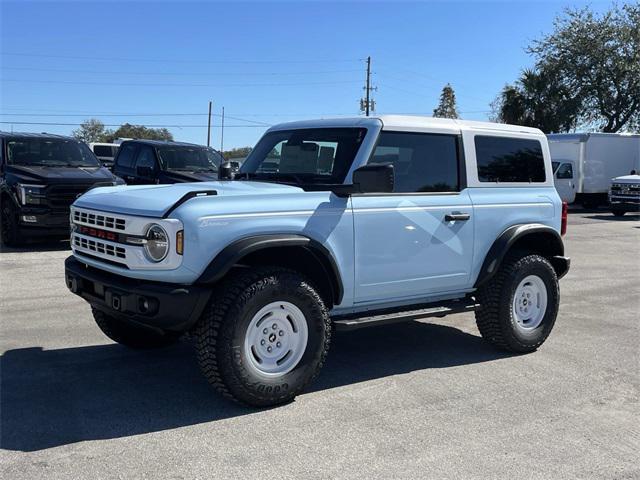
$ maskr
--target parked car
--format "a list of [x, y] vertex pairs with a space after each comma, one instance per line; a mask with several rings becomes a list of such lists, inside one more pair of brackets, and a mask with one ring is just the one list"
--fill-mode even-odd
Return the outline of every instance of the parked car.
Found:
[[85, 144], [69, 137], [49, 134], [14, 133], [0, 132], [0, 187], [1, 235], [3, 243], [10, 246], [19, 245], [31, 237], [69, 237], [69, 207], [77, 197], [96, 185], [115, 185], [123, 183], [99, 163], [96, 157]]
[[555, 185], [562, 200], [571, 203], [575, 201], [589, 207], [594, 207], [606, 203], [611, 178], [626, 174], [633, 169], [640, 170], [640, 134], [596, 133], [587, 133], [583, 134], [556, 134], [548, 135], [549, 146], [554, 167]]
[[218, 167], [224, 161], [221, 155], [212, 148], [188, 143], [147, 140], [129, 140], [121, 143], [119, 150], [114, 163], [113, 172], [131, 185], [142, 184], [162, 184], [216, 180], [218, 176]]
[[640, 175], [636, 170], [632, 170], [629, 175], [617, 177], [612, 179], [609, 194], [609, 202], [612, 213], [616, 216], [623, 216], [628, 212], [640, 213]]
[[332, 329], [348, 329], [474, 311], [481, 336], [499, 349], [520, 353], [536, 351], [551, 332], [559, 309], [559, 279], [570, 269], [561, 237], [566, 228], [566, 210], [554, 187], [547, 139], [541, 131], [528, 127], [418, 117], [386, 116], [295, 122], [270, 127], [237, 173], [228, 170], [228, 179], [204, 184], [94, 189], [76, 201], [72, 210], [72, 256], [66, 260], [66, 285], [90, 303], [97, 326], [112, 340], [136, 349], [172, 344], [184, 332], [192, 332], [203, 374], [225, 396], [257, 407], [290, 401], [316, 377], [326, 358]]
[[119, 145], [114, 143], [97, 143], [93, 142], [88, 144], [90, 149], [91, 149], [101, 163], [106, 167], [110, 169], [113, 167], [114, 159], [118, 151]]

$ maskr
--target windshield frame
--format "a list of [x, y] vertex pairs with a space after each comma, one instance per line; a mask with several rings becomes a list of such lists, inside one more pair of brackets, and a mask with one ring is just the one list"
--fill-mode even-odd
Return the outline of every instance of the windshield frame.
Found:
[[[332, 185], [344, 185], [350, 178], [354, 165], [358, 164], [370, 148], [370, 138], [376, 137], [366, 125], [348, 124], [350, 125], [323, 125], [275, 129], [267, 131], [261, 138], [241, 166], [236, 178], [254, 181], [264, 181], [294, 185], [304, 189], [318, 190], [318, 187], [327, 186], [329, 191]], [[342, 139], [342, 149], [350, 147], [353, 151], [342, 151], [339, 146], [340, 138], [335, 139], [336, 146], [331, 174], [325, 174], [318, 172], [276, 172], [257, 171], [268, 158], [269, 153], [277, 146], [289, 141], [296, 133], [302, 143], [322, 143], [322, 134], [337, 135], [339, 130], [350, 131], [355, 137]], [[340, 155], [344, 155], [342, 168], [336, 171], [335, 163]], [[324, 140], [324, 142], [334, 142], [334, 140]], [[289, 135], [289, 139], [285, 139]]]
[[[94, 153], [84, 142], [71, 138], [65, 138], [38, 136], [31, 137], [30, 136], [10, 136], [4, 138], [4, 162], [7, 166], [24, 167], [74, 168], [101, 168], [102, 164]], [[23, 143], [27, 144], [31, 142], [48, 143], [63, 143], [76, 146], [80, 155], [82, 158], [81, 163], [73, 163], [60, 159], [59, 161], [26, 163], [22, 162], [16, 162], [10, 154], [12, 144], [19, 143]]]

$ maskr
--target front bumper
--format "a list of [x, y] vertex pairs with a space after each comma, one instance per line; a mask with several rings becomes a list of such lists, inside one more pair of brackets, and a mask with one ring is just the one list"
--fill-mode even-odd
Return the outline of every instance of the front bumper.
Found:
[[69, 237], [70, 232], [69, 211], [56, 211], [49, 208], [21, 206], [18, 211], [18, 226], [21, 232], [30, 236], [36, 235], [49, 236], [62, 236]]
[[211, 288], [194, 285], [185, 285], [142, 281], [121, 276], [90, 267], [71, 256], [65, 260], [65, 278], [67, 286], [72, 292], [86, 300], [91, 306], [113, 317], [158, 329], [180, 332], [188, 331], [199, 318], [211, 296]]
[[636, 211], [640, 210], [640, 196], [633, 197], [631, 196], [620, 196], [610, 195], [609, 199], [610, 207], [618, 209], [626, 209], [630, 211]]

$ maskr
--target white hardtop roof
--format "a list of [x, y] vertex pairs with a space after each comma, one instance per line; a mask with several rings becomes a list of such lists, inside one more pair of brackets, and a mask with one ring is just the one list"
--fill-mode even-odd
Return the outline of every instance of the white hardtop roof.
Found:
[[477, 130], [511, 132], [517, 132], [543, 135], [542, 131], [536, 128], [506, 124], [487, 122], [453, 119], [437, 118], [424, 116], [402, 115], [382, 115], [366, 117], [362, 116], [297, 121], [284, 123], [273, 126], [269, 130], [281, 130], [326, 127], [346, 127], [350, 126], [357, 127], [378, 126], [382, 125], [384, 130], [422, 130], [447, 131], [458, 133], [464, 130]]

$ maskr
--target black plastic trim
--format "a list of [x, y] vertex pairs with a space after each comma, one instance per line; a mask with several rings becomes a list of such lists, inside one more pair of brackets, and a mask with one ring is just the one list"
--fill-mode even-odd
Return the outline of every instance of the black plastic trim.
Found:
[[[554, 228], [541, 224], [519, 224], [507, 228], [493, 243], [486, 256], [474, 287], [477, 288], [489, 281], [497, 272], [505, 255], [513, 245], [517, 241], [528, 235], [537, 234], [543, 234], [549, 236], [551, 240], [551, 257], [562, 257], [564, 254], [564, 246], [560, 235]], [[565, 270], [562, 275], [566, 274]], [[557, 272], [560, 277], [560, 272]]]
[[341, 303], [344, 294], [344, 290], [338, 267], [329, 250], [320, 243], [306, 236], [294, 234], [269, 234], [248, 237], [235, 241], [223, 249], [210, 263], [198, 279], [196, 284], [213, 284], [222, 278], [235, 265], [241, 262], [242, 258], [256, 251], [278, 247], [303, 247], [315, 256], [323, 267], [331, 285], [335, 305]]
[[186, 202], [191, 199], [196, 197], [213, 196], [217, 195], [217, 190], [203, 190], [201, 191], [193, 191], [189, 192], [184, 195], [177, 201], [163, 214], [162, 218], [167, 218], [173, 211]]
[[[86, 300], [91, 306], [109, 315], [128, 322], [132, 322], [158, 329], [182, 332], [189, 330], [200, 317], [212, 294], [211, 288], [194, 285], [187, 285], [142, 281], [110, 273], [87, 266], [71, 255], [65, 261], [65, 279], [67, 286], [72, 292]], [[145, 299], [147, 303], [146, 309], [140, 308]], [[117, 304], [118, 308], [113, 307]]]

